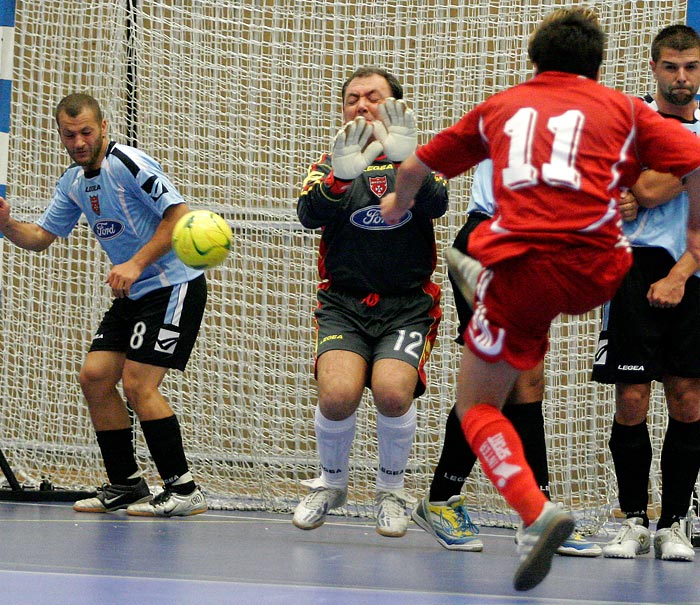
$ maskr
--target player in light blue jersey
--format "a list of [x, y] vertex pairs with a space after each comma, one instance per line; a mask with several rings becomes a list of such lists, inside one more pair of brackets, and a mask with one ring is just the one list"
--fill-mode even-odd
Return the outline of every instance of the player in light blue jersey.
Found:
[[[468, 514], [461, 491], [477, 460], [464, 437], [454, 406], [447, 417], [442, 451], [426, 497], [414, 509], [412, 515], [415, 522], [433, 536], [446, 549], [477, 552], [483, 549], [482, 541], [475, 536], [478, 530]], [[510, 419], [523, 442], [526, 458], [543, 492], [549, 496], [549, 478], [542, 406], [544, 393], [544, 363], [540, 362], [537, 366], [520, 374], [503, 409], [504, 415]], [[462, 252], [466, 251], [470, 234], [477, 225], [493, 216], [496, 206], [493, 190], [493, 162], [489, 159], [479, 163], [474, 173], [467, 213], [468, 219], [456, 236], [453, 246]], [[557, 553], [565, 555], [592, 557], [599, 556], [602, 551], [599, 545], [586, 540], [576, 532], [559, 547]], [[463, 335], [472, 316], [471, 302], [465, 299], [450, 272], [450, 277], [459, 324], [456, 343], [464, 345]]]
[[[97, 490], [96, 496], [74, 503], [76, 512], [107, 512], [126, 508], [128, 514], [150, 516], [185, 516], [207, 511], [206, 500], [189, 471], [177, 418], [159, 388], [169, 368], [184, 370], [199, 332], [207, 297], [207, 286], [203, 273], [185, 266], [170, 249], [173, 224], [190, 209], [157, 162], [138, 149], [108, 141], [107, 123], [95, 98], [85, 94], [70, 94], [58, 104], [55, 114], [60, 140], [74, 163], [60, 177], [49, 205], [36, 223], [21, 222], [11, 218], [9, 202], [0, 197], [0, 229], [6, 238], [23, 249], [43, 251], [59, 237], [67, 237], [83, 215], [112, 263], [105, 280], [115, 299], [99, 325], [80, 373], [80, 384], [87, 402], [109, 482]], [[154, 499], [136, 463], [133, 447], [133, 431], [129, 411], [116, 386], [120, 382], [129, 405], [138, 417], [148, 446], [165, 488]]]
[[[624, 230], [633, 248], [633, 266], [614, 297], [604, 308], [603, 325], [591, 375], [597, 382], [615, 384], [616, 406], [609, 444], [617, 478], [620, 510], [627, 516], [617, 535], [602, 549], [605, 557], [634, 558], [650, 551], [652, 545], [648, 512], [648, 485], [653, 455], [647, 423], [652, 380], [663, 384], [669, 416], [661, 456], [662, 499], [653, 545], [656, 557], [665, 560], [693, 561], [695, 552], [682, 529], [700, 467], [700, 286], [696, 263], [686, 249], [686, 225], [688, 213], [688, 198], [678, 178], [649, 170], [643, 173], [623, 202], [630, 206], [641, 205], [636, 219], [624, 224]], [[656, 94], [644, 96], [647, 103], [670, 120], [677, 120], [694, 133], [700, 134], [700, 115], [695, 98], [700, 86], [700, 37], [691, 27], [674, 25], [661, 30], [653, 42], [651, 66], [657, 85]]]

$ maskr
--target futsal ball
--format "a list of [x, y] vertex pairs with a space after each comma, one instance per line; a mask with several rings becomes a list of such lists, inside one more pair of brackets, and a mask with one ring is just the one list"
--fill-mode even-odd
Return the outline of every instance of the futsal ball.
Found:
[[220, 215], [208, 210], [194, 210], [181, 217], [174, 226], [172, 237], [172, 247], [175, 253], [182, 262], [195, 269], [207, 269], [222, 263], [226, 258], [231, 248], [233, 235], [229, 225]]

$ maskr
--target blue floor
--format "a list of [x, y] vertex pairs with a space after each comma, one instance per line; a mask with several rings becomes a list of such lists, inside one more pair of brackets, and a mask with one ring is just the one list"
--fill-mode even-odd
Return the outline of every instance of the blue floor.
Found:
[[124, 512], [100, 515], [74, 513], [68, 504], [0, 502], [0, 601], [3, 605], [164, 603], [173, 604], [296, 604], [439, 605], [468, 604], [501, 605], [521, 603], [594, 604], [629, 603], [700, 603], [700, 576], [696, 563], [661, 562], [648, 555], [631, 561], [597, 558], [555, 557], [551, 574], [536, 588], [523, 594], [512, 589], [512, 577], [518, 563], [511, 531], [482, 527], [484, 553], [464, 553], [445, 550], [412, 523], [406, 537], [394, 540], [377, 535], [370, 521], [330, 517], [323, 527], [306, 533], [293, 527], [289, 516], [263, 513], [215, 511], [185, 519], [128, 518]]

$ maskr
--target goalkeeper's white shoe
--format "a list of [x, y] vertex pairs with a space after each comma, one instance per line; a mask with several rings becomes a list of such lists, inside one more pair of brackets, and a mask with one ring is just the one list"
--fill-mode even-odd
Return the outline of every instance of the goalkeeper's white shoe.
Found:
[[311, 489], [310, 493], [303, 497], [295, 509], [292, 521], [294, 525], [300, 529], [309, 530], [319, 527], [324, 523], [326, 516], [330, 510], [342, 506], [347, 501], [347, 489], [331, 488], [326, 486], [320, 478], [309, 480], [304, 480], [300, 482]]
[[519, 537], [518, 549], [521, 559], [521, 563], [516, 572], [514, 579], [514, 588], [521, 591], [533, 588], [539, 584], [550, 571], [553, 556], [574, 530], [575, 526], [574, 518], [569, 514], [564, 512], [555, 504], [551, 502], [546, 502], [542, 511], [534, 523], [524, 529]]
[[464, 298], [469, 306], [473, 309], [476, 289], [479, 276], [484, 267], [476, 260], [453, 247], [449, 247], [445, 252], [445, 256], [449, 272]]
[[408, 525], [411, 517], [408, 509], [417, 502], [416, 498], [412, 497], [402, 490], [397, 490], [393, 491], [378, 491], [375, 500], [376, 522], [376, 531], [381, 535], [388, 537], [401, 537], [406, 534]]

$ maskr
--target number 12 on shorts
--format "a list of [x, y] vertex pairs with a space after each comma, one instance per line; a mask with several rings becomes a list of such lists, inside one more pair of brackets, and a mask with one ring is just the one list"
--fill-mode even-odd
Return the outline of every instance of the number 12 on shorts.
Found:
[[423, 346], [423, 336], [421, 332], [415, 331], [408, 333], [403, 328], [398, 331], [398, 337], [393, 348], [394, 351], [399, 351], [403, 350], [405, 354], [420, 360], [420, 358]]

